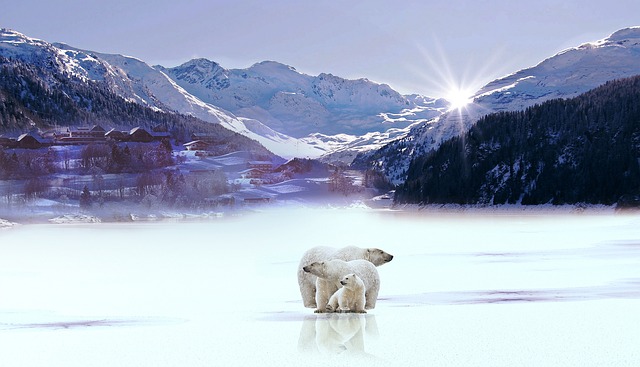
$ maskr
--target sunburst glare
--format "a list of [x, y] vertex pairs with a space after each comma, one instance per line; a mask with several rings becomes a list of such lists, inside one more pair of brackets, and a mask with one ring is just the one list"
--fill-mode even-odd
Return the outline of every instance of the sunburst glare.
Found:
[[473, 96], [488, 82], [498, 77], [504, 76], [511, 66], [509, 62], [505, 62], [505, 58], [501, 57], [503, 53], [500, 49], [496, 49], [490, 58], [481, 60], [475, 60], [471, 57], [462, 62], [452, 62], [448, 57], [440, 42], [434, 38], [428, 51], [421, 43], [415, 46], [420, 50], [425, 63], [421, 70], [413, 70], [414, 74], [420, 79], [426, 88], [436, 93], [432, 97], [445, 98], [450, 104], [449, 110], [462, 110], [473, 101]]
[[469, 88], [454, 87], [448, 91], [444, 97], [450, 104], [449, 110], [459, 110], [465, 107], [473, 101], [472, 98], [474, 91]]
[[[428, 132], [429, 136], [428, 143], [431, 148], [435, 148], [443, 140], [456, 134], [460, 134], [467, 130], [474, 118], [479, 117], [485, 109], [483, 105], [474, 103], [474, 97], [481, 89], [485, 85], [492, 80], [505, 75], [507, 70], [512, 70], [511, 65], [512, 60], [504, 57], [501, 49], [496, 48], [488, 58], [475, 59], [471, 53], [465, 60], [449, 60], [446, 51], [435, 36], [431, 42], [419, 42], [414, 45], [423, 56], [422, 63], [419, 67], [415, 63], [408, 67], [416, 77], [416, 82], [421, 84], [423, 89], [429, 90], [432, 97], [441, 98], [447, 101], [447, 112], [429, 123]], [[426, 44], [430, 45], [427, 50]]]

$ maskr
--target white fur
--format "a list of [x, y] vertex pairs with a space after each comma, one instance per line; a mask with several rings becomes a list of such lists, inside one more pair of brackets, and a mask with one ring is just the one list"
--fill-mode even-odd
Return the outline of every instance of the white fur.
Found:
[[326, 307], [326, 312], [349, 312], [366, 313], [365, 308], [366, 297], [365, 296], [365, 286], [363, 281], [355, 274], [347, 274], [340, 282], [342, 286], [331, 296]]
[[392, 260], [393, 256], [380, 249], [374, 248], [362, 248], [354, 246], [349, 246], [341, 248], [337, 248], [326, 246], [317, 246], [306, 251], [303, 255], [300, 261], [297, 274], [300, 291], [302, 298], [305, 307], [312, 308], [317, 307], [315, 296], [317, 292], [316, 285], [316, 276], [312, 274], [303, 271], [303, 267], [315, 262], [337, 259], [348, 261], [360, 259], [367, 260], [377, 266], [382, 265]]
[[304, 267], [303, 270], [317, 276], [316, 285], [316, 299], [317, 307], [315, 312], [320, 313], [325, 312], [329, 299], [341, 286], [340, 281], [345, 275], [353, 273], [357, 275], [363, 282], [365, 286], [365, 309], [374, 309], [376, 303], [380, 285], [380, 280], [378, 272], [375, 266], [370, 262], [366, 260], [353, 260], [347, 262], [339, 259], [329, 260], [330, 261], [315, 262]]

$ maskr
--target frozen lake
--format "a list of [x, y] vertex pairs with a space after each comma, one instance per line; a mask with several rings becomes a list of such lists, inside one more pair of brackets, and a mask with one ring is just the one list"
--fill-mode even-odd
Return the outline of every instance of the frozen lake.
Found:
[[[26, 225], [0, 230], [0, 363], [3, 367], [46, 366], [302, 366], [639, 366], [640, 360], [640, 215], [602, 214], [547, 215], [500, 212], [456, 215], [451, 213], [413, 214], [362, 209], [329, 209], [273, 210], [196, 222], [177, 222], [65, 225]], [[295, 275], [300, 255], [314, 245], [377, 247], [395, 255], [393, 261], [379, 268], [381, 287], [377, 307], [364, 315], [317, 315], [302, 306]]]

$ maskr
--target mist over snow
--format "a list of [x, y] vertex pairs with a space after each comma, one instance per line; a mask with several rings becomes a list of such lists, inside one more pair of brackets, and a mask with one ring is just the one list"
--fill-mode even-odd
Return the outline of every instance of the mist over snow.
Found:
[[[0, 230], [0, 341], [4, 366], [209, 366], [214, 365], [310, 366], [535, 365], [634, 365], [640, 362], [638, 349], [640, 321], [638, 314], [640, 274], [639, 216], [599, 212], [576, 214], [507, 211], [425, 212], [376, 211], [369, 209], [293, 209], [287, 208], [188, 222], [24, 225]], [[382, 282], [376, 308], [363, 315], [347, 314], [317, 315], [302, 306], [296, 278], [297, 263], [305, 250], [316, 245], [378, 247], [394, 255], [392, 262], [378, 268]]]

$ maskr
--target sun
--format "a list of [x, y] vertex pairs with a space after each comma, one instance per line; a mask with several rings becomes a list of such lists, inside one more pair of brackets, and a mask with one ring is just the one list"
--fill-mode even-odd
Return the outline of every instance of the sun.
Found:
[[468, 89], [454, 87], [454, 88], [450, 89], [444, 98], [450, 103], [449, 110], [460, 110], [473, 101], [471, 97], [472, 93]]

